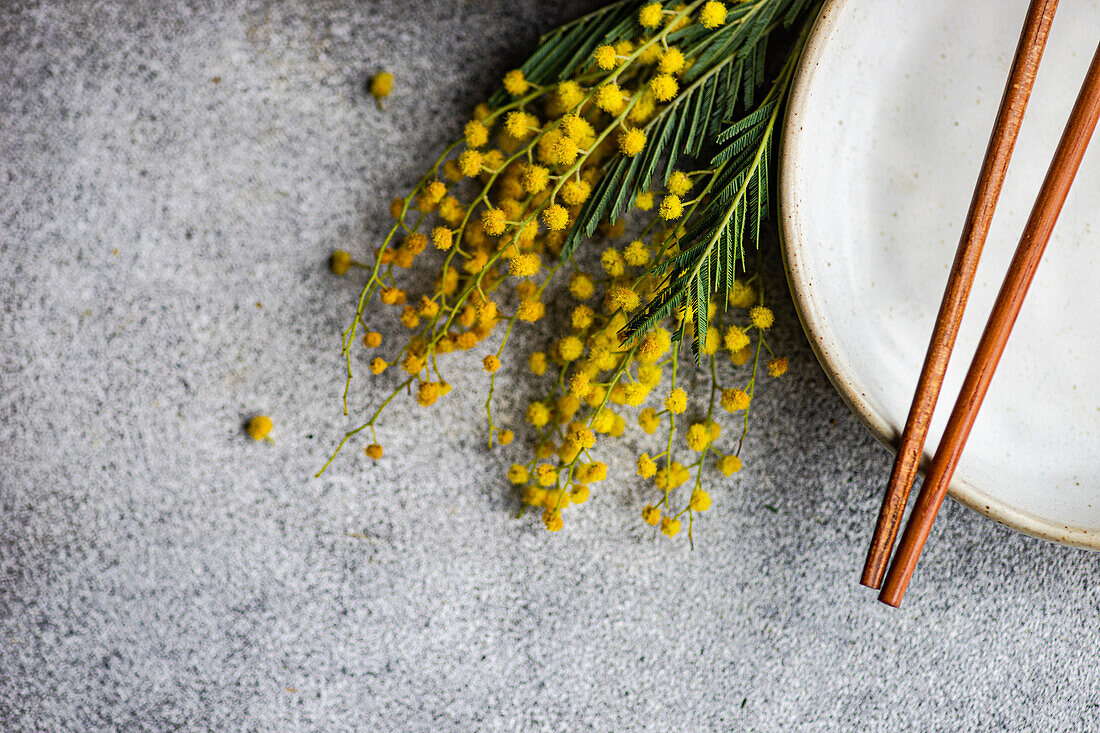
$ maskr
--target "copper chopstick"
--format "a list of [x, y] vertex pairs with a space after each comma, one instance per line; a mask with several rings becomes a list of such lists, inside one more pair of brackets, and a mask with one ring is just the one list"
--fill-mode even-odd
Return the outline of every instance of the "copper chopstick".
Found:
[[948, 362], [986, 238], [1059, 0], [1032, 0], [1027, 13], [995, 123], [992, 131], [918, 383], [898, 448], [887, 488], [874, 531], [860, 582], [871, 589], [880, 587], [911, 490]]
[[1100, 117], [1100, 47], [1099, 43], [1090, 66], [1028, 220], [1005, 279], [1000, 290], [942, 438], [936, 452], [884, 583], [879, 599], [892, 607], [899, 605], [910, 581], [975, 419], [1086, 149]]

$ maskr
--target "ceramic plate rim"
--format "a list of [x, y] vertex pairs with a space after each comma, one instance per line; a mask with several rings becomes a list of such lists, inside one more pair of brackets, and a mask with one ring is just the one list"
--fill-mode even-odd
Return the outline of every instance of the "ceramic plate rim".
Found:
[[[791, 89], [780, 146], [778, 199], [780, 242], [784, 267], [798, 317], [819, 362], [839, 394], [874, 437], [892, 451], [896, 450], [897, 433], [884, 416], [875, 410], [860, 389], [849, 361], [841, 351], [832, 330], [814, 297], [811, 275], [800, 260], [800, 248], [807, 241], [800, 211], [800, 194], [795, 182], [799, 180], [799, 151], [807, 133], [800, 122], [812, 95], [815, 72], [830, 41], [837, 33], [842, 8], [854, 0], [827, 0], [814, 23], [798, 65]], [[1061, 544], [1090, 549], [1100, 549], [1100, 536], [1086, 529], [1056, 523], [1022, 510], [956, 476], [950, 484], [949, 495], [957, 501], [987, 517], [1025, 534]], [[880, 486], [874, 487], [876, 499], [885, 487], [887, 476], [884, 472]]]

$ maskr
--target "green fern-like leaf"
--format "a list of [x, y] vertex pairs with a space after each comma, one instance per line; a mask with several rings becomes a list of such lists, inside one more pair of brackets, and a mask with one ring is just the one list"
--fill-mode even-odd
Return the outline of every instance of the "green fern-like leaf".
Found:
[[663, 276], [659, 294], [634, 316], [619, 335], [626, 343], [646, 332], [680, 305], [690, 307], [694, 317], [693, 352], [699, 359], [707, 328], [709, 303], [712, 294], [731, 290], [737, 263], [744, 264], [745, 241], [758, 242], [762, 225], [769, 215], [769, 178], [771, 151], [781, 107], [780, 89], [773, 87], [772, 93], [753, 111], [725, 129], [718, 139], [722, 146], [710, 161], [717, 170], [704, 193], [710, 199], [694, 218], [682, 238], [679, 253], [656, 264], [653, 269], [654, 276]]

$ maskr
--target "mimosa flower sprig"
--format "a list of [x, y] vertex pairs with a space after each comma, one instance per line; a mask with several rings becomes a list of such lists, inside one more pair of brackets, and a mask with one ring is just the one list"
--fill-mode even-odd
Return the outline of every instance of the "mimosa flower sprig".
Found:
[[[376, 376], [397, 365], [405, 376], [363, 423], [347, 432], [322, 472], [350, 439], [369, 430], [368, 457], [382, 459], [376, 423], [403, 391], [415, 391], [416, 401], [426, 408], [451, 391], [440, 365], [442, 354], [475, 349], [503, 325], [500, 344], [480, 359], [489, 383], [485, 405], [489, 447], [512, 444], [516, 433], [494, 421], [493, 398], [497, 371], [511, 362], [506, 349], [518, 326], [545, 318], [549, 301], [565, 331], [526, 358], [528, 370], [543, 385], [525, 411], [531, 453], [507, 471], [525, 506], [539, 508], [547, 530], [559, 530], [567, 507], [587, 501], [591, 485], [607, 479], [607, 465], [597, 457], [597, 436], [621, 437], [627, 431], [625, 408], [637, 409], [634, 421], [645, 435], [667, 426], [659, 451], [638, 456], [636, 474], [653, 482], [652, 498], [641, 511], [644, 521], [674, 537], [686, 519], [690, 538], [695, 515], [712, 506], [702, 473], [712, 462], [727, 477], [741, 469], [740, 455], [764, 352], [768, 373], [777, 378], [787, 370], [786, 359], [773, 354], [765, 336], [773, 321], [757, 274], [747, 272], [746, 244], [756, 245], [769, 208], [770, 150], [803, 36], [794, 39], [778, 74], [769, 81], [765, 71], [765, 43], [775, 30], [809, 18], [813, 0], [749, 0], [730, 7], [714, 0], [678, 4], [621, 0], [547, 34], [525, 65], [505, 75], [501, 88], [465, 124], [462, 137], [446, 148], [408, 195], [391, 202], [392, 226], [367, 263], [338, 250], [330, 263], [336, 275], [358, 267], [367, 273], [353, 319], [341, 338], [346, 374], [343, 403], [346, 414], [357, 344], [377, 350], [383, 337], [367, 323], [373, 302], [398, 308], [411, 337], [390, 357], [375, 356], [368, 367]], [[683, 337], [691, 336], [695, 360], [709, 369], [710, 387], [705, 412], [689, 409], [680, 356]], [[427, 252], [438, 252], [439, 269], [432, 283], [401, 284], [401, 273]], [[577, 261], [599, 226], [603, 236], [597, 273], [585, 271]], [[719, 409], [740, 416], [735, 444], [720, 449]], [[620, 247], [627, 211], [637, 234]], [[677, 437], [681, 433], [688, 452], [681, 463]], [[565, 287], [567, 299], [547, 296]]]

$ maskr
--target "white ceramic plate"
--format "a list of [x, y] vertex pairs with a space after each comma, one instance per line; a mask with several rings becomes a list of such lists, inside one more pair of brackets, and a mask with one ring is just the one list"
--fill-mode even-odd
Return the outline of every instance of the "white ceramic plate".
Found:
[[[844, 398], [878, 438], [893, 447], [901, 432], [1027, 6], [1027, 0], [832, 0], [817, 21], [793, 89], [782, 148], [780, 198], [785, 260], [798, 311], [821, 363]], [[1100, 548], [1100, 135], [1086, 155], [951, 485], [951, 496], [978, 511], [1025, 533], [1077, 546]], [[1064, 0], [1058, 10], [929, 435], [925, 460], [933, 453], [1100, 34], [1100, 4], [1094, 0]]]

